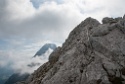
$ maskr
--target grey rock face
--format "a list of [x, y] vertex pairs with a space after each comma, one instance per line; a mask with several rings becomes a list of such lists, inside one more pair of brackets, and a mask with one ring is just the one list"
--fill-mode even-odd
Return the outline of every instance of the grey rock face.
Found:
[[125, 15], [124, 14], [123, 19], [125, 19]]
[[30, 76], [24, 84], [125, 84], [125, 34], [122, 29], [124, 29], [124, 25], [125, 21], [122, 19], [117, 19], [117, 21], [113, 22], [110, 21], [116, 19], [104, 18], [103, 21], [104, 24], [100, 24], [97, 20], [90, 18], [88, 18], [84, 21], [73, 30], [70, 34], [68, 38], [61, 48], [59, 48], [53, 52], [50, 56], [49, 61], [43, 65]]
[[104, 23], [102, 24], [112, 23], [116, 23], [116, 20], [112, 19], [114, 18], [104, 17], [106, 18], [103, 18], [102, 22]]
[[61, 48], [59, 47], [54, 51], [53, 51], [49, 57], [49, 62], [52, 64], [58, 61], [61, 51]]

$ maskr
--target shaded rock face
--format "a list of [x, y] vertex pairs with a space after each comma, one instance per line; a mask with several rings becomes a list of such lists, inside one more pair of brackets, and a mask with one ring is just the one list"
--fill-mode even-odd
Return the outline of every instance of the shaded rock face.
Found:
[[7, 80], [13, 73], [13, 70], [8, 67], [10, 66], [5, 67], [1, 67], [0, 65], [0, 84], [4, 84]]
[[[65, 42], [61, 48], [58, 48], [51, 54], [48, 62], [44, 64], [37, 70], [23, 83], [18, 83], [21, 84], [125, 84], [125, 35], [124, 31], [125, 27], [125, 20], [124, 18], [120, 18], [116, 19], [110, 18], [110, 20], [105, 18], [104, 24], [100, 24], [97, 20], [91, 18], [87, 18], [87, 19], [77, 26], [70, 34], [68, 38]], [[116, 22], [111, 22], [111, 20], [115, 21]]]
[[24, 74], [16, 73], [11, 76], [9, 78], [5, 83], [6, 84], [14, 84], [19, 81], [24, 81], [28, 78], [29, 74]]

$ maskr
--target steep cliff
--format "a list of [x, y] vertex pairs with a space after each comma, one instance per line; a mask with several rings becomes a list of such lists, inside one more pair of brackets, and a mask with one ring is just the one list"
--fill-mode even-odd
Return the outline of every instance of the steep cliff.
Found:
[[102, 24], [97, 21], [97, 20], [90, 18], [85, 19], [85, 20], [78, 25], [70, 34], [68, 38], [65, 42], [61, 48], [60, 47], [55, 50], [50, 56], [48, 62], [44, 64], [31, 75], [27, 80], [28, 81], [17, 83], [18, 84], [125, 84], [125, 15], [122, 19], [122, 17], [113, 19], [114, 18], [109, 18], [107, 17], [102, 20]]

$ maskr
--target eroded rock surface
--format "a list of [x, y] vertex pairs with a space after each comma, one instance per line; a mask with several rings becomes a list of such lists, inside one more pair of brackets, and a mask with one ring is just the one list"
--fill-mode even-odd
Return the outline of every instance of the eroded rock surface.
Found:
[[68, 38], [65, 42], [62, 47], [57, 49], [51, 54], [48, 62], [44, 64], [29, 77], [24, 83], [19, 83], [22, 84], [125, 84], [125, 32], [125, 19], [123, 18], [115, 18], [117, 19], [109, 18], [104, 18], [103, 20], [103, 24], [101, 24], [96, 20], [91, 18], [87, 18], [87, 19], [77, 26], [70, 34]]

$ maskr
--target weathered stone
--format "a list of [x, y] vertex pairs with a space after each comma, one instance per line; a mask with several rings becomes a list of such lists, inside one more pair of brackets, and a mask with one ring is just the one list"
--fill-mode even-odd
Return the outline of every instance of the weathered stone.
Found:
[[123, 17], [124, 21], [125, 19], [125, 14]]
[[107, 17], [105, 17], [104, 19], [103, 17], [102, 23], [105, 24], [109, 23], [110, 24], [118, 22], [115, 20], [115, 19]]
[[53, 51], [49, 57], [49, 62], [53, 64], [53, 63], [57, 62], [61, 53], [61, 48], [59, 46], [54, 52]]
[[123, 17], [117, 17], [119, 18], [115, 18], [115, 19], [117, 22], [123, 19], [121, 18]]

